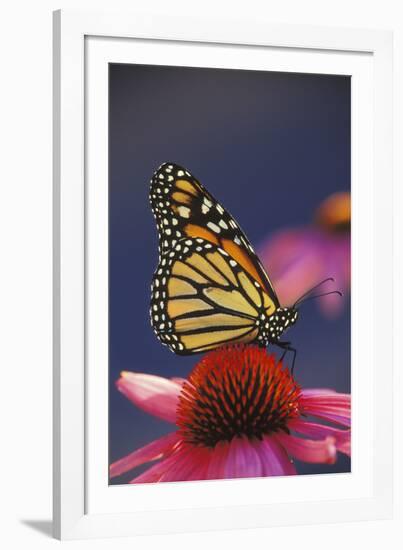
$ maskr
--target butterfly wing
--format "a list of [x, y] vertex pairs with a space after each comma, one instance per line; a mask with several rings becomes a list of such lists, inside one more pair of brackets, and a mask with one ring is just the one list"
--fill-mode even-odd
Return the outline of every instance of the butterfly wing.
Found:
[[270, 297], [277, 309], [280, 305], [278, 299], [270, 280], [248, 239], [235, 220], [189, 171], [182, 167], [173, 163], [164, 163], [155, 173], [151, 181], [150, 196], [151, 205], [157, 224], [159, 235], [159, 247], [161, 256], [174, 249], [180, 239], [187, 238], [195, 239], [200, 238], [221, 248], [249, 274], [254, 280], [258, 282]]
[[205, 351], [230, 343], [247, 343], [259, 340], [260, 313], [264, 311], [267, 316], [275, 311], [276, 305], [261, 285], [233, 258], [224, 249], [209, 241], [199, 238], [181, 238], [172, 250], [162, 255], [152, 283], [151, 322], [160, 341], [176, 353], [186, 355]]

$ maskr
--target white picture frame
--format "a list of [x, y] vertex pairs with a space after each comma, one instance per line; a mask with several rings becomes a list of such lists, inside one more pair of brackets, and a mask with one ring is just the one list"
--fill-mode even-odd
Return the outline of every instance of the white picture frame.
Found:
[[[391, 279], [392, 249], [392, 139], [392, 36], [390, 32], [279, 25], [260, 20], [220, 20], [212, 16], [204, 18], [148, 17], [143, 14], [64, 12], [54, 13], [54, 536], [61, 539], [147, 534], [386, 518], [392, 515], [392, 344], [381, 347], [380, 342], [390, 342], [393, 300]], [[270, 68], [353, 75], [353, 129], [352, 162], [353, 187], [353, 282], [360, 290], [353, 294], [353, 340], [360, 343], [353, 348], [353, 445], [355, 461], [349, 478], [332, 480], [332, 475], [311, 477], [271, 479], [270, 498], [262, 480], [234, 480], [210, 483], [186, 483], [136, 486], [108, 487], [105, 473], [107, 421], [105, 369], [108, 363], [105, 348], [94, 344], [105, 340], [105, 313], [106, 266], [107, 154], [99, 156], [107, 145], [105, 66], [111, 61], [169, 63], [186, 64], [186, 59], [199, 59], [200, 66], [231, 66], [231, 49], [237, 49], [236, 68], [256, 67], [270, 50]], [[94, 431], [91, 420], [95, 413], [103, 429]], [[94, 267], [100, 275], [93, 279]]]

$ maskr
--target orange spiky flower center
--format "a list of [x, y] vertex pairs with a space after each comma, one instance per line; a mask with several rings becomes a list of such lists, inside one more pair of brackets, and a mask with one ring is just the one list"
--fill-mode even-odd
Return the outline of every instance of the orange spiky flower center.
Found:
[[241, 345], [218, 349], [207, 354], [196, 366], [182, 387], [177, 412], [177, 424], [184, 441], [191, 444], [213, 447], [220, 441], [230, 441], [235, 437], [243, 436], [260, 439], [265, 435], [280, 431], [288, 431], [287, 425], [290, 420], [299, 416], [299, 404], [300, 389], [289, 370], [275, 359], [274, 355], [268, 355], [266, 350], [258, 347]]

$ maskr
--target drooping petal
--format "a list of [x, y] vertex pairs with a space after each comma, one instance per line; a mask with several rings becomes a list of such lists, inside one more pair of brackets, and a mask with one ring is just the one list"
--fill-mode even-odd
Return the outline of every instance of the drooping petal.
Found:
[[207, 476], [207, 472], [210, 464], [212, 452], [210, 449], [204, 449], [198, 458], [194, 468], [188, 475], [188, 481], [195, 480], [204, 480], [208, 479]]
[[223, 479], [227, 457], [229, 449], [229, 443], [222, 441], [218, 442], [212, 451], [209, 464], [206, 473], [206, 479]]
[[263, 440], [256, 443], [255, 444], [261, 458], [264, 476], [277, 476], [294, 475], [297, 473], [295, 467], [284, 448], [280, 443], [270, 436], [265, 436]]
[[332, 422], [343, 426], [350, 427], [351, 425], [351, 418], [348, 416], [343, 416], [339, 414], [334, 414], [323, 409], [316, 410], [312, 409], [308, 414], [316, 417], [317, 418]]
[[161, 481], [167, 482], [172, 481], [187, 481], [205, 479], [205, 475], [210, 457], [210, 450], [205, 448], [201, 448], [185, 445], [175, 457], [175, 460], [161, 477]]
[[144, 411], [171, 423], [175, 423], [178, 399], [182, 383], [157, 376], [130, 372], [122, 372], [120, 377], [116, 383], [118, 390], [124, 394], [127, 398]]
[[348, 429], [340, 429], [299, 419], [289, 421], [288, 428], [300, 434], [316, 439], [323, 439], [327, 437], [334, 437], [336, 444], [337, 450], [351, 456], [351, 431]]
[[138, 483], [153, 483], [161, 481], [163, 476], [175, 463], [177, 459], [178, 455], [180, 455], [181, 449], [179, 449], [171, 455], [152, 466], [144, 472], [134, 478], [130, 482], [131, 484]]
[[126, 456], [114, 462], [110, 467], [110, 476], [115, 477], [129, 471], [134, 468], [144, 463], [156, 460], [163, 457], [168, 454], [173, 450], [180, 440], [178, 435], [176, 432], [172, 432], [138, 449]]
[[335, 439], [332, 437], [328, 437], [323, 440], [316, 440], [304, 439], [283, 433], [275, 433], [272, 437], [276, 439], [286, 450], [289, 455], [293, 456], [297, 459], [305, 462], [314, 463], [322, 463], [333, 464], [336, 459], [336, 452]]
[[310, 415], [337, 423], [346, 426], [351, 426], [351, 394], [342, 394], [326, 390], [326, 393], [315, 392], [303, 390], [300, 400], [300, 410], [301, 414]]
[[343, 442], [344, 441], [337, 442], [337, 450], [342, 453], [348, 455], [346, 456], [351, 456], [351, 438], [349, 437]]
[[130, 483], [170, 482], [200, 480], [206, 479], [206, 472], [208, 467], [211, 451], [205, 448], [199, 448], [182, 444], [172, 455], [153, 466], [145, 472], [131, 480]]
[[234, 437], [229, 445], [229, 449], [224, 470], [225, 478], [237, 478], [258, 477], [262, 477], [262, 465], [259, 455], [246, 437]]

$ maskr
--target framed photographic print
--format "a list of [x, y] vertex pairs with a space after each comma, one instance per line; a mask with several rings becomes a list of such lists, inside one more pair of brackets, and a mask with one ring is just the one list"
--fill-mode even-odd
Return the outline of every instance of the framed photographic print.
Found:
[[391, 196], [391, 36], [389, 32], [271, 25], [267, 22], [207, 19], [150, 18], [137, 14], [62, 12], [54, 14], [54, 121], [55, 352], [54, 407], [55, 463], [54, 518], [56, 538], [77, 538], [383, 518], [392, 514], [392, 373]]

